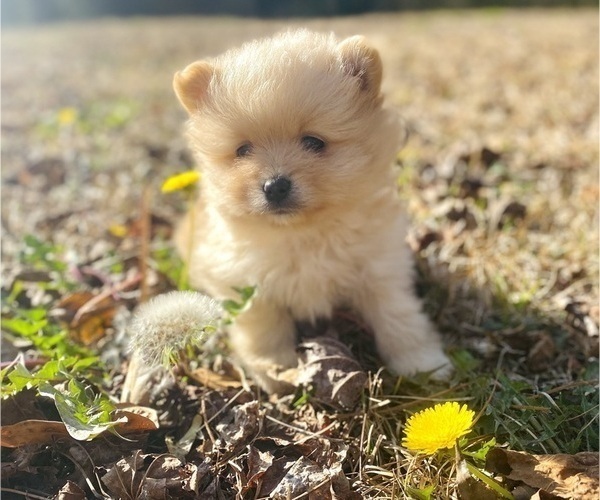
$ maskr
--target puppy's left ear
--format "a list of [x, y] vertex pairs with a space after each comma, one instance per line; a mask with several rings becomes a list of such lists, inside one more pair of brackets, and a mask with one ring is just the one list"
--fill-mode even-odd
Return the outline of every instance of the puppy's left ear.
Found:
[[360, 80], [361, 89], [367, 91], [375, 96], [379, 95], [382, 77], [382, 64], [380, 56], [377, 50], [369, 46], [365, 38], [361, 36], [354, 36], [344, 40], [338, 44], [338, 48], [342, 56], [344, 70], [351, 76], [356, 77]]
[[204, 61], [196, 61], [174, 75], [173, 86], [176, 95], [183, 106], [188, 112], [191, 115], [198, 111], [200, 105], [207, 95], [209, 85], [214, 73], [214, 68], [211, 63]]

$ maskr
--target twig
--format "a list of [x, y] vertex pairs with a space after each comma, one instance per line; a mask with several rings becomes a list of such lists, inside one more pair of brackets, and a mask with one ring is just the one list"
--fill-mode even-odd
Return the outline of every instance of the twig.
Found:
[[[319, 437], [321, 433], [327, 431], [332, 425], [338, 422], [334, 422], [327, 426], [320, 431], [315, 433], [316, 432], [306, 430], [299, 427], [288, 424], [282, 421], [268, 415], [266, 415], [266, 419], [270, 420], [272, 422], [282, 426], [307, 435], [307, 438], [303, 438], [297, 443], [299, 444], [303, 442], [308, 439], [315, 437]], [[329, 440], [333, 442], [344, 442], [345, 439], [328, 437]]]
[[150, 255], [151, 225], [151, 214], [150, 210], [151, 202], [151, 191], [148, 184], [143, 191], [140, 210], [140, 244], [139, 267], [141, 276], [140, 295], [139, 303], [144, 303], [148, 297], [148, 282], [147, 277], [148, 263]]
[[78, 309], [71, 322], [72, 326], [76, 326], [84, 315], [94, 310], [97, 306], [100, 303], [105, 299], [138, 283], [143, 280], [140, 272], [123, 281], [110, 288], [105, 290], [86, 302], [83, 306]]
[[0, 491], [5, 492], [12, 493], [24, 496], [24, 497], [39, 500], [47, 500], [52, 497], [46, 496], [42, 496], [31, 493], [32, 492], [17, 490], [17, 489], [1, 487]]

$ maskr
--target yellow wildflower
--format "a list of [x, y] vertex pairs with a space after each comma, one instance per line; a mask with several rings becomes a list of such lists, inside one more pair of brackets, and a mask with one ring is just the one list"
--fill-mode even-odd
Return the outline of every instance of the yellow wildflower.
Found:
[[109, 232], [114, 236], [120, 238], [124, 238], [128, 233], [128, 229], [125, 225], [114, 223], [116, 224], [111, 224], [108, 229]]
[[452, 448], [458, 439], [468, 433], [473, 425], [474, 413], [465, 405], [460, 406], [457, 402], [447, 402], [421, 411], [410, 417], [406, 422], [405, 437], [401, 444], [411, 450], [425, 453], [430, 455], [441, 449]]
[[76, 109], [72, 107], [61, 108], [58, 112], [57, 119], [58, 123], [62, 126], [71, 125], [76, 121], [78, 113]]
[[184, 189], [195, 184], [200, 178], [200, 173], [196, 171], [191, 170], [178, 174], [172, 176], [166, 179], [162, 186], [161, 190], [166, 193]]

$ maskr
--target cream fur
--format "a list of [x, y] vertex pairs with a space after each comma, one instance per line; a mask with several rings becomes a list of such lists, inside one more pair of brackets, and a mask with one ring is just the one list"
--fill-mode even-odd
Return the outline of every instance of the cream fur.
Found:
[[[260, 385], [270, 392], [283, 389], [270, 372], [296, 365], [294, 321], [330, 316], [335, 306], [353, 306], [373, 328], [381, 357], [393, 371], [403, 374], [449, 367], [438, 336], [420, 309], [420, 304], [412, 290], [411, 257], [405, 242], [407, 221], [398, 198], [391, 166], [402, 135], [396, 115], [383, 106], [380, 93], [381, 63], [379, 56], [360, 36], [338, 42], [334, 37], [300, 30], [246, 45], [213, 60], [194, 63], [175, 76], [174, 86], [179, 99], [190, 114], [188, 133], [203, 176], [201, 193], [194, 215], [188, 214], [178, 230], [177, 241], [183, 256], [192, 243], [190, 276], [194, 285], [219, 299], [236, 297], [233, 287], [257, 286], [257, 295], [250, 310], [237, 318], [230, 331], [233, 349]], [[290, 205], [283, 213], [272, 208], [267, 201], [262, 187], [268, 179], [283, 175], [291, 180]], [[302, 146], [302, 136], [314, 136], [326, 142], [323, 152], [310, 151]], [[250, 154], [236, 157], [236, 150], [243, 144], [252, 145]]]

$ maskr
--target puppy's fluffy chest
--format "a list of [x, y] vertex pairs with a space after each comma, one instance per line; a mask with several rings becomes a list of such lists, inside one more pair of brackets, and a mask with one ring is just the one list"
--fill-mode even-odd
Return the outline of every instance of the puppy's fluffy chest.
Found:
[[401, 214], [393, 203], [374, 217], [367, 211], [350, 213], [317, 227], [304, 227], [235, 225], [214, 214], [206, 215], [203, 234], [199, 236], [194, 261], [203, 267], [193, 274], [202, 277], [202, 282], [196, 284], [216, 297], [235, 297], [234, 287], [256, 286], [262, 298], [271, 302], [277, 303], [289, 310], [296, 319], [313, 320], [321, 316], [329, 316], [334, 307], [352, 302], [352, 298], [364, 285], [364, 271], [376, 255], [383, 254], [390, 245], [390, 234], [397, 232]]

